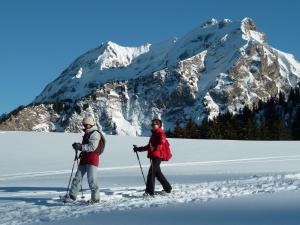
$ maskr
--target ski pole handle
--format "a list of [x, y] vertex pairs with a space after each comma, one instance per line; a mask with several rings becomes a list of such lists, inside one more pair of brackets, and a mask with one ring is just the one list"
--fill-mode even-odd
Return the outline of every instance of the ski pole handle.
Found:
[[133, 149], [135, 153], [136, 151], [137, 153], [138, 149], [137, 145], [133, 145]]

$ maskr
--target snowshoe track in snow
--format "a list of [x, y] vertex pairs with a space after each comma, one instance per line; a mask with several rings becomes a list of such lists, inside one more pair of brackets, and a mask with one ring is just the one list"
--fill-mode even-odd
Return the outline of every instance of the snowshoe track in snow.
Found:
[[[160, 207], [165, 205], [172, 204], [195, 202], [204, 202], [209, 200], [249, 195], [260, 193], [270, 193], [283, 191], [300, 190], [300, 173], [282, 174], [264, 175], [259, 176], [257, 175], [239, 179], [232, 179], [220, 181], [205, 182], [194, 184], [174, 184], [172, 193], [165, 196], [156, 194], [154, 198], [148, 199], [143, 199], [144, 186], [136, 186], [112, 188], [105, 188], [100, 190], [100, 203], [93, 205], [86, 205], [85, 200], [81, 200], [79, 195], [78, 197], [79, 201], [67, 203], [64, 205], [59, 196], [65, 194], [65, 191], [60, 190], [56, 191], [50, 187], [48, 192], [45, 188], [28, 190], [22, 191], [21, 189], [18, 191], [11, 190], [7, 187], [0, 187], [0, 224], [6, 225], [10, 224], [33, 223], [57, 220], [69, 217], [77, 217], [91, 213], [95, 213], [119, 210], [128, 210], [138, 208]], [[87, 201], [90, 197], [90, 192], [85, 190], [84, 195]]]

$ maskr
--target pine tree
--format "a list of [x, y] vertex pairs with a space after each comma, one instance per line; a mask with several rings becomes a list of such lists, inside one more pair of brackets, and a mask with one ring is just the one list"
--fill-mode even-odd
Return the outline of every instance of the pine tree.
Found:
[[181, 127], [179, 122], [176, 122], [176, 125], [174, 131], [174, 137], [177, 138], [186, 138], [186, 134], [185, 129]]
[[190, 118], [187, 123], [185, 128], [186, 138], [190, 138], [193, 139], [198, 138], [199, 134], [199, 130], [197, 124]]
[[209, 121], [207, 115], [202, 121], [202, 122], [199, 128], [199, 138], [207, 139], [208, 137], [208, 131], [210, 124], [209, 126]]
[[170, 138], [174, 138], [174, 133], [170, 130], [172, 129], [169, 129], [165, 132], [166, 136], [166, 137]]
[[296, 140], [300, 140], [300, 107], [297, 107], [296, 114], [295, 112], [294, 120], [292, 124], [292, 128], [291, 131], [292, 135], [292, 139]]
[[266, 120], [263, 120], [260, 125], [258, 130], [258, 134], [257, 139], [260, 140], [270, 140], [269, 130], [267, 125], [265, 121]]

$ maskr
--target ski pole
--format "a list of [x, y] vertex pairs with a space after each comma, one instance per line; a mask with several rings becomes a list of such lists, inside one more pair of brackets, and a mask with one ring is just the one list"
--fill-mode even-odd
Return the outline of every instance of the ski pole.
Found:
[[[67, 196], [69, 191], [71, 180], [73, 174], [75, 163], [75, 162], [77, 159], [77, 149], [75, 152], [75, 158], [74, 159], [72, 168], [69, 180], [67, 189], [65, 197], [66, 196]], [[64, 200], [64, 205], [66, 202], [66, 197]]]
[[139, 164], [140, 168], [144, 181], [144, 182], [146, 186], [146, 181], [143, 171], [140, 161], [139, 156], [137, 152], [138, 151], [135, 151]]

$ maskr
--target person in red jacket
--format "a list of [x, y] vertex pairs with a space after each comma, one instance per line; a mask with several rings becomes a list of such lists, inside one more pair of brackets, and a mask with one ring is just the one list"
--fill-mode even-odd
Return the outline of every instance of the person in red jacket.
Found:
[[150, 158], [151, 165], [150, 166], [148, 173], [145, 193], [144, 196], [152, 196], [154, 195], [155, 183], [155, 177], [160, 182], [163, 188], [162, 194], [171, 192], [172, 188], [170, 184], [165, 177], [162, 172], [160, 166], [161, 162], [164, 157], [164, 146], [167, 142], [166, 137], [162, 129], [162, 121], [158, 119], [154, 119], [151, 124], [152, 128], [152, 134], [149, 141], [148, 145], [141, 147], [134, 146], [134, 151], [142, 152], [143, 151], [147, 151], [148, 153], [148, 158]]

